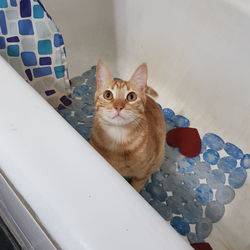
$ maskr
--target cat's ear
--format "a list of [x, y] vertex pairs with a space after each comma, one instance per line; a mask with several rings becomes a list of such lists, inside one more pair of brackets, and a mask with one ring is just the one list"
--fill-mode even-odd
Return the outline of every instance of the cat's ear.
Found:
[[97, 64], [96, 71], [96, 85], [97, 89], [99, 89], [103, 87], [105, 85], [111, 83], [111, 82], [113, 79], [111, 72], [108, 66], [100, 59]]
[[132, 76], [130, 80], [130, 82], [134, 83], [141, 91], [144, 91], [146, 89], [148, 76], [147, 64], [145, 62], [138, 67]]

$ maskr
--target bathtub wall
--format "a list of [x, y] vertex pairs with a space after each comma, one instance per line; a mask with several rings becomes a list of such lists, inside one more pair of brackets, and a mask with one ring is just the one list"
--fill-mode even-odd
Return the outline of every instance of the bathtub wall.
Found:
[[171, 107], [180, 113], [184, 114], [192, 120], [192, 125], [198, 128], [203, 133], [209, 131], [214, 132], [242, 147], [246, 151], [250, 152], [250, 147], [246, 138], [250, 138], [250, 132], [248, 128], [250, 121], [249, 109], [250, 105], [249, 90], [250, 69], [250, 35], [247, 31], [250, 25], [249, 12], [250, 8], [249, 3], [243, 0], [207, 0], [203, 1], [195, 0], [172, 0], [147, 1], [139, 0], [76, 0], [69, 2], [65, 0], [43, 0], [43, 1], [64, 35], [68, 51], [69, 68], [71, 77], [78, 75], [95, 63], [100, 57], [108, 62], [116, 75], [127, 79], [138, 64], [145, 61], [149, 66], [149, 83], [160, 92], [159, 102], [165, 106]]

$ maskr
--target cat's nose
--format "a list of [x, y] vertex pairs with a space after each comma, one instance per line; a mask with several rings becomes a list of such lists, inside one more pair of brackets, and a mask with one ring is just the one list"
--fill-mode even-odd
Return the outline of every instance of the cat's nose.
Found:
[[114, 106], [115, 110], [119, 113], [124, 107], [123, 105], [118, 105]]

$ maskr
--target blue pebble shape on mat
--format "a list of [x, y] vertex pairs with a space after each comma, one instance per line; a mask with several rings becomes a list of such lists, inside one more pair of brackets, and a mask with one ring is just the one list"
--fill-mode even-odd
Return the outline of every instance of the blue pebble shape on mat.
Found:
[[223, 185], [224, 183], [225, 185], [226, 177], [223, 171], [219, 169], [215, 169], [213, 170], [212, 170], [210, 175], [207, 178], [207, 184], [212, 188], [216, 189]]
[[160, 169], [160, 171], [164, 174], [171, 174], [176, 172], [176, 167], [175, 163], [174, 163], [170, 160], [167, 159], [167, 161], [166, 159]]
[[151, 179], [154, 184], [161, 184], [165, 179], [165, 177], [161, 171], [158, 171], [156, 172], [151, 175]]
[[203, 211], [201, 205], [193, 201], [189, 201], [191, 202], [188, 202], [184, 205], [182, 213], [183, 217], [185, 218], [187, 222], [192, 224], [196, 223], [201, 219]]
[[224, 147], [224, 141], [217, 135], [210, 133], [208, 133], [204, 135], [203, 140], [204, 144], [210, 148], [214, 150], [219, 151], [223, 149]]
[[196, 225], [195, 229], [197, 234], [201, 236], [200, 237], [204, 239], [208, 237], [212, 230], [213, 226], [211, 220], [208, 218], [202, 218]]
[[229, 174], [228, 181], [230, 186], [234, 188], [239, 188], [244, 184], [247, 177], [247, 173], [245, 169], [246, 168], [238, 167], [240, 168], [236, 168]]
[[228, 204], [234, 199], [235, 195], [235, 191], [231, 187], [226, 185], [227, 186], [221, 186], [216, 192], [215, 197], [218, 202], [222, 204]]
[[177, 196], [171, 196], [170, 198], [169, 196], [166, 202], [169, 208], [171, 209], [172, 213], [179, 215], [182, 213], [183, 209], [183, 205], [181, 199]]
[[237, 161], [232, 157], [231, 156], [227, 156], [222, 158], [221, 158], [218, 163], [218, 168], [222, 170], [226, 173], [230, 173], [233, 169], [235, 169], [237, 165]]
[[205, 212], [206, 217], [210, 219], [212, 223], [215, 223], [219, 221], [223, 216], [225, 212], [225, 208], [223, 204], [222, 204], [217, 201], [212, 201], [208, 203], [206, 207]]
[[164, 113], [165, 120], [170, 121], [175, 115], [175, 114], [173, 110], [168, 108], [164, 108], [163, 111], [163, 115]]
[[143, 198], [148, 202], [150, 202], [152, 200], [151, 196], [147, 191], [143, 189], [140, 193]]
[[197, 162], [194, 168], [194, 172], [198, 177], [202, 179], [208, 177], [211, 171], [211, 167], [208, 163], [204, 162]]
[[188, 234], [190, 231], [190, 227], [186, 220], [185, 219], [181, 217], [176, 216], [172, 218], [171, 223], [172, 227], [179, 233], [184, 236]]
[[149, 183], [146, 188], [146, 191], [150, 193], [152, 198], [160, 201], [165, 201], [167, 197], [167, 193], [166, 192], [161, 186], [153, 184], [154, 183]]
[[71, 82], [71, 87], [74, 87], [82, 85], [84, 82], [84, 78], [81, 76], [77, 76], [75, 77], [70, 80]]
[[173, 173], [166, 177], [164, 181], [163, 182], [163, 186], [164, 190], [169, 191], [171, 191], [182, 185], [182, 177], [180, 173], [178, 172], [174, 172], [176, 173]]
[[64, 118], [69, 122], [67, 123], [70, 123], [73, 127], [77, 127], [76, 126], [78, 122], [78, 121], [75, 116], [69, 115]]
[[195, 188], [199, 186], [199, 179], [197, 175], [193, 173], [186, 173], [182, 178], [185, 186], [191, 189]]
[[94, 107], [91, 105], [86, 105], [81, 109], [84, 114], [88, 116], [91, 115], [93, 115], [94, 111]]
[[195, 233], [191, 232], [190, 231], [187, 235], [188, 241], [189, 239], [190, 244], [196, 243], [200, 243], [204, 241], [204, 239], [199, 235]]
[[182, 185], [178, 187], [176, 187], [173, 191], [173, 196], [179, 199], [180, 200], [182, 201], [180, 202], [186, 203], [194, 200], [195, 196], [195, 194], [194, 190], [190, 189], [187, 187], [183, 185]]
[[172, 213], [171, 208], [166, 205], [167, 204], [161, 203], [161, 205], [156, 207], [155, 208], [158, 213], [166, 220], [169, 221], [172, 217]]
[[204, 161], [208, 162], [209, 164], [213, 165], [217, 164], [218, 161], [220, 157], [217, 151], [210, 149], [208, 149], [205, 153], [204, 151], [203, 157]]
[[202, 140], [201, 145], [201, 153], [203, 153], [207, 150], [207, 146], [206, 145]]
[[195, 197], [198, 202], [203, 205], [205, 205], [213, 199], [213, 192], [211, 188], [206, 184], [201, 184], [197, 189], [196, 187], [195, 193]]
[[250, 154], [248, 154], [244, 155], [244, 156], [241, 160], [240, 165], [246, 169], [249, 169], [250, 167]]
[[173, 117], [171, 118], [173, 119], [171, 119], [174, 123], [176, 127], [189, 127], [190, 125], [190, 121], [185, 117], [181, 115], [177, 115]]
[[242, 159], [244, 155], [241, 149], [238, 148], [238, 147], [231, 143], [226, 143], [224, 149], [228, 154], [229, 155], [235, 158], [236, 159]]
[[195, 160], [191, 158], [185, 158], [178, 160], [178, 168], [181, 173], [192, 172], [195, 164]]

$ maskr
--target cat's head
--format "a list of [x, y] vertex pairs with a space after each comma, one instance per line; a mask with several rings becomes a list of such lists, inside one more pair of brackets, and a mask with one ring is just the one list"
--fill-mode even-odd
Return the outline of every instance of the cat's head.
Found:
[[129, 124], [138, 120], [143, 114], [146, 101], [147, 77], [147, 66], [145, 63], [139, 66], [134, 73], [129, 81], [114, 80], [112, 75], [107, 65], [100, 59], [96, 68], [96, 91], [95, 96], [96, 114], [103, 120], [107, 123], [111, 125], [121, 126]]

